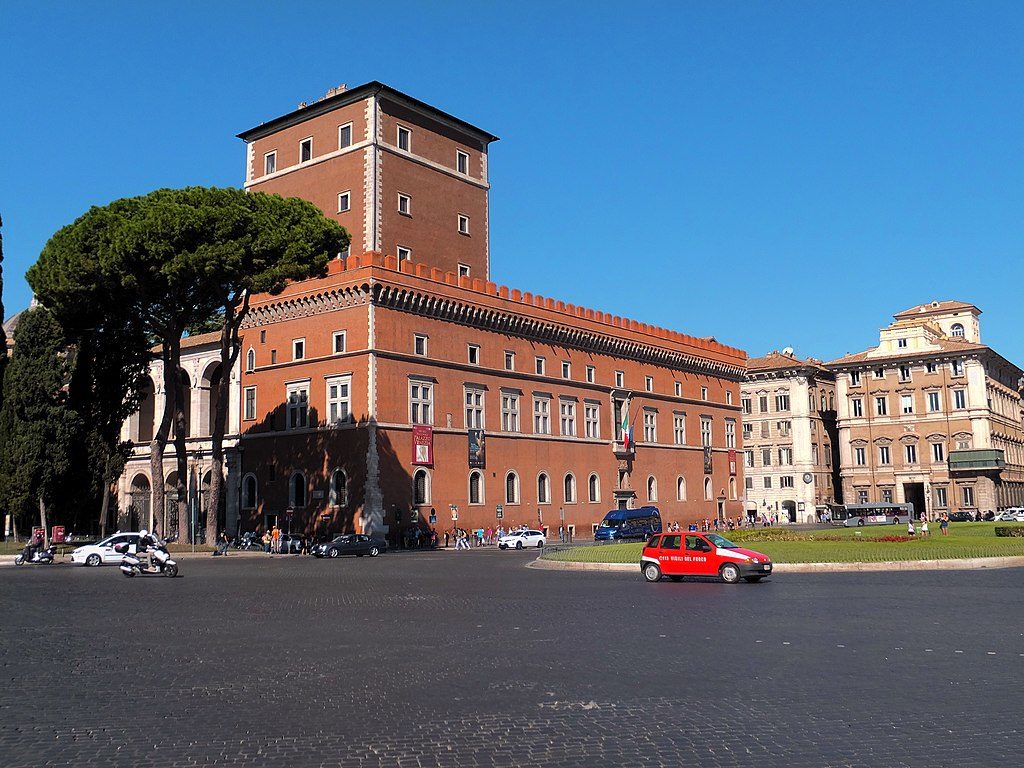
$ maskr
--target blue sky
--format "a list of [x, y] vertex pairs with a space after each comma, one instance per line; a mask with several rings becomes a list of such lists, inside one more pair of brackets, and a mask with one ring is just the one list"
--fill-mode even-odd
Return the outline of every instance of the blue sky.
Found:
[[30, 299], [23, 275], [51, 234], [93, 205], [167, 186], [241, 184], [245, 154], [236, 133], [318, 97], [330, 86], [378, 79], [503, 137], [491, 149], [491, 239], [493, 280], [738, 346], [755, 355], [791, 344], [799, 353], [829, 359], [870, 346], [893, 312], [934, 298], [970, 300], [983, 308], [983, 340], [1024, 366], [1023, 308], [1024, 258], [1024, 3], [705, 2], [645, 3], [566, 2], [345, 4], [238, 2], [0, 4], [0, 208], [5, 224], [4, 302], [9, 315]]

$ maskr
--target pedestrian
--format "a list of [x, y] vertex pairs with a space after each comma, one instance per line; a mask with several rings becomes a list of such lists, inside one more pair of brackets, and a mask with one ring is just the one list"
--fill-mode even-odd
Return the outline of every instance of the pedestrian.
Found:
[[565, 541], [565, 532], [564, 525], [560, 524], [558, 529], [559, 537], [559, 541], [564, 544]]
[[446, 529], [445, 528], [444, 535], [444, 545], [446, 550], [449, 546], [450, 536], [450, 532]]
[[948, 514], [943, 513], [940, 519], [940, 531], [942, 536], [948, 536], [948, 532], [949, 522]]
[[914, 524], [912, 519], [909, 519], [907, 526], [907, 535], [912, 537], [916, 535]]
[[271, 532], [271, 549], [273, 554], [280, 554], [281, 538], [281, 532], [279, 527], [275, 524]]
[[922, 517], [921, 528], [921, 537], [929, 537], [929, 526], [927, 516]]
[[221, 530], [218, 538], [220, 555], [227, 556], [228, 554], [229, 541], [225, 530]]
[[263, 551], [267, 553], [271, 553], [271, 542], [272, 538], [269, 530], [266, 530], [261, 539], [263, 546]]

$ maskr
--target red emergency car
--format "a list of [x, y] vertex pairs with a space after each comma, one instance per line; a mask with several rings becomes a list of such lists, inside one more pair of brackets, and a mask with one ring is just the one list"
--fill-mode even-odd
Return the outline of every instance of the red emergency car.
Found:
[[677, 582], [685, 576], [699, 576], [718, 577], [728, 583], [737, 583], [741, 578], [749, 582], [756, 582], [772, 573], [772, 564], [769, 557], [755, 551], [742, 548], [717, 533], [658, 533], [648, 540], [643, 550], [640, 564], [642, 573], [648, 582], [657, 582], [665, 575]]

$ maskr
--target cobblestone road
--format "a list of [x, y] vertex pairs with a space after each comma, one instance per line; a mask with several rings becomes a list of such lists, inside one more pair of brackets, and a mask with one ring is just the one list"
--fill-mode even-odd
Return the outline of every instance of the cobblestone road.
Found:
[[561, 766], [997, 766], [1021, 764], [1021, 685], [1024, 680], [1024, 571], [778, 575], [765, 584], [728, 586], [710, 582], [645, 584], [637, 574], [548, 572], [525, 569], [522, 553], [466, 552], [322, 561], [298, 557], [185, 560], [181, 579], [124, 579], [115, 568], [0, 568], [0, 763], [6, 768], [29, 766]]

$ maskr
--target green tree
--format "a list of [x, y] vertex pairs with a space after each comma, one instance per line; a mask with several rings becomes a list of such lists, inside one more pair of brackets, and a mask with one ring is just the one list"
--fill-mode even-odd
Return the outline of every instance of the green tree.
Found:
[[[0, 216], [0, 407], [2, 407], [3, 399], [3, 378], [4, 372], [7, 362], [7, 341], [6, 334], [2, 325], [5, 315], [3, 301], [3, 242], [2, 227], [3, 225], [2, 216]], [[2, 499], [0, 499], [0, 512], [3, 508]]]
[[0, 484], [10, 512], [27, 524], [31, 518], [33, 507], [38, 506], [41, 524], [45, 527], [48, 506], [68, 491], [64, 482], [69, 470], [69, 448], [80, 425], [76, 414], [66, 404], [70, 370], [66, 340], [58, 323], [48, 310], [41, 307], [24, 312], [14, 335], [18, 352], [10, 362], [5, 373], [5, 398], [0, 414], [0, 429], [4, 436], [0, 464]]

